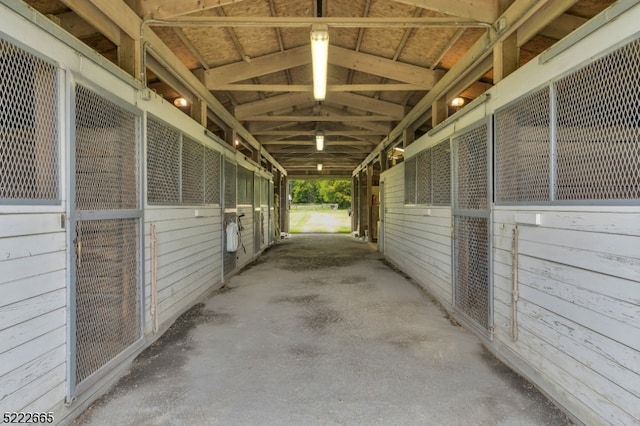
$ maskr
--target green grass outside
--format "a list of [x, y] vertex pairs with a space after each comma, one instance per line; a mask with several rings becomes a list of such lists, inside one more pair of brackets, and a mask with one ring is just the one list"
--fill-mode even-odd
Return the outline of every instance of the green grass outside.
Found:
[[290, 211], [290, 233], [330, 233], [349, 234], [351, 231], [351, 218], [348, 214], [348, 210], [339, 210], [323, 209], [319, 207], [315, 209], [310, 209], [308, 205], [303, 208], [292, 208]]

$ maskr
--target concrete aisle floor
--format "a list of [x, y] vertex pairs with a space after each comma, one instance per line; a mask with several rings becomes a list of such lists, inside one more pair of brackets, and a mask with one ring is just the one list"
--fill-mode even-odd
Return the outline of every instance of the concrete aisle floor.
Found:
[[74, 422], [78, 425], [414, 425], [567, 425], [568, 419], [528, 383], [504, 366], [485, 350], [474, 335], [449, 321], [441, 308], [412, 283], [386, 265], [372, 246], [347, 235], [295, 235], [270, 249], [258, 262], [231, 279], [227, 287], [181, 317], [163, 338], [146, 350], [134, 363], [129, 375], [125, 376], [110, 393], [99, 400]]

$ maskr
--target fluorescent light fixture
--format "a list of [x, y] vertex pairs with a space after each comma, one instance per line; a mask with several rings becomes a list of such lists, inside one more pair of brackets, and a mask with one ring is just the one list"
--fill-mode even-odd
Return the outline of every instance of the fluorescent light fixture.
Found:
[[312, 56], [313, 80], [314, 99], [318, 101], [324, 100], [326, 96], [327, 86], [328, 49], [329, 45], [329, 40], [328, 27], [325, 25], [313, 25], [310, 33]]
[[316, 147], [318, 151], [322, 151], [324, 146], [324, 138], [325, 138], [324, 134], [325, 133], [320, 130], [319, 129], [316, 133], [315, 137], [316, 141]]
[[317, 169], [318, 171], [322, 171], [323, 167], [323, 164], [322, 163], [318, 163], [317, 165]]
[[393, 148], [393, 149], [400, 152], [404, 152], [405, 151], [404, 148], [396, 147]]
[[451, 102], [451, 106], [458, 107], [459, 107], [463, 106], [465, 102], [464, 98], [460, 97], [455, 97]]
[[179, 98], [175, 98], [173, 102], [176, 107], [184, 107], [188, 106], [188, 100], [182, 97], [177, 97]]

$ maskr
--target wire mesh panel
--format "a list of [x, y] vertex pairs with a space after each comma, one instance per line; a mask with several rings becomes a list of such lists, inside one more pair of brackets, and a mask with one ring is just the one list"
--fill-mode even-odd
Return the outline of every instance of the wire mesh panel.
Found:
[[412, 157], [414, 158], [409, 159], [404, 162], [404, 199], [405, 197], [404, 204], [416, 204], [416, 157]]
[[495, 117], [496, 180], [496, 202], [521, 202], [548, 201], [550, 197], [550, 94], [549, 87], [545, 87], [496, 112]]
[[138, 207], [137, 140], [136, 115], [101, 96], [78, 84], [76, 88], [76, 210], [134, 209]]
[[221, 155], [212, 149], [206, 148], [205, 151], [204, 163], [205, 183], [205, 204], [219, 204], [220, 202], [221, 163]]
[[182, 148], [182, 204], [200, 204], [204, 203], [204, 146], [192, 139], [187, 137], [183, 137]]
[[0, 200], [34, 200], [57, 201], [59, 197], [58, 190], [58, 87], [56, 66], [44, 61], [8, 42], [0, 38]]
[[557, 96], [557, 183], [556, 192], [557, 200], [619, 200], [640, 199], [640, 85], [637, 80], [640, 73], [640, 40], [634, 40], [606, 56], [563, 78], [555, 84]]
[[149, 117], [147, 121], [147, 199], [150, 204], [179, 204], [181, 200], [180, 191], [180, 142], [181, 136], [180, 132], [156, 119]]
[[455, 204], [457, 209], [488, 209], [488, 200], [487, 149], [488, 127], [483, 125], [474, 128], [454, 138], [453, 141], [456, 148], [456, 181], [455, 188], [456, 200]]
[[79, 221], [76, 227], [76, 336], [76, 383], [80, 383], [140, 338], [140, 304], [138, 286], [138, 218], [130, 219]]
[[449, 140], [434, 146], [431, 150], [432, 190], [432, 204], [447, 206], [451, 204], [451, 165]]
[[472, 127], [451, 139], [454, 150], [454, 221], [454, 260], [453, 264], [454, 292], [454, 306], [484, 331], [490, 329], [492, 325], [491, 299], [492, 295], [490, 273], [490, 209], [489, 177], [490, 165], [488, 158], [489, 136], [489, 124], [485, 122], [478, 126]]
[[488, 218], [456, 216], [454, 225], [455, 233], [454, 255], [455, 259], [455, 306], [463, 312], [483, 328], [488, 329], [489, 311], [489, 257], [488, 234]]
[[85, 380], [141, 337], [140, 301], [140, 221], [138, 177], [138, 115], [78, 84], [75, 90], [75, 160], [73, 164], [75, 171], [75, 208], [78, 221], [74, 224], [75, 234], [74, 272], [75, 346], [75, 385]]
[[236, 171], [237, 167], [235, 164], [225, 160], [224, 165], [224, 204], [225, 208], [235, 208], [237, 204], [236, 203]]
[[430, 150], [424, 150], [416, 156], [416, 204], [431, 204], [432, 183], [431, 160], [431, 155]]

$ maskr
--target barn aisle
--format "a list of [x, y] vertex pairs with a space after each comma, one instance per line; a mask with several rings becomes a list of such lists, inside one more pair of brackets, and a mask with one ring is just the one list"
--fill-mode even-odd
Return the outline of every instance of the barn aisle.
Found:
[[251, 266], [232, 278], [225, 288], [181, 317], [166, 334], [137, 358], [129, 374], [77, 419], [75, 425], [312, 425], [316, 424], [473, 425], [569, 425], [567, 418], [530, 385], [485, 351], [476, 337], [448, 319], [444, 311], [412, 283], [383, 262], [382, 256], [367, 243], [345, 235], [296, 235], [276, 245]]

